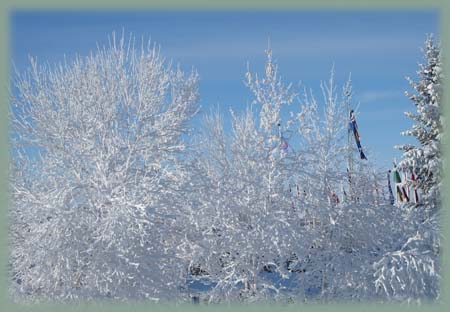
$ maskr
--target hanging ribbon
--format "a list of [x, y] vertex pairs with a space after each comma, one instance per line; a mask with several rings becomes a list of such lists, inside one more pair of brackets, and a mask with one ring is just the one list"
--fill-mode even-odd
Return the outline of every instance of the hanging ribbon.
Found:
[[396, 189], [397, 197], [398, 201], [403, 202], [403, 197], [400, 185], [401, 185], [401, 178], [399, 173], [395, 164], [394, 165], [394, 181], [396, 185]]
[[402, 182], [400, 175], [397, 169], [396, 164], [394, 164], [394, 180], [396, 184], [396, 189], [398, 197], [401, 203], [402, 202], [404, 197], [405, 202], [409, 202], [409, 197], [403, 183]]
[[350, 130], [353, 132], [360, 156], [360, 159], [364, 159], [367, 160], [367, 159], [362, 149], [362, 147], [360, 141], [360, 136], [358, 131], [358, 127], [356, 121], [356, 120], [353, 109], [352, 111], [351, 109], [350, 115], [349, 132]]
[[390, 176], [391, 170], [388, 170], [387, 177], [388, 182], [389, 198], [390, 204], [393, 205], [395, 201], [393, 194], [392, 188], [391, 187]]
[[406, 190], [404, 186], [402, 186], [402, 189], [405, 199], [406, 202], [409, 202], [409, 197]]
[[417, 178], [411, 170], [411, 179], [413, 183], [411, 184], [413, 184], [414, 194], [414, 198], [416, 205], [419, 201], [419, 199], [417, 190], [416, 185], [417, 187], [418, 180]]
[[338, 205], [340, 201], [339, 202], [339, 198], [335, 192], [332, 192], [331, 198], [333, 203], [335, 204], [333, 205]]

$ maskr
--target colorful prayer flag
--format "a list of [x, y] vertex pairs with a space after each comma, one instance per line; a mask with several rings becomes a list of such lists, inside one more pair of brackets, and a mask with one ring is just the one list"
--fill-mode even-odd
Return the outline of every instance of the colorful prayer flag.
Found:
[[361, 143], [360, 140], [360, 136], [358, 131], [358, 127], [356, 121], [356, 120], [353, 109], [352, 111], [351, 109], [350, 115], [349, 132], [350, 130], [353, 132], [358, 150], [360, 154], [360, 159], [364, 159], [367, 160], [367, 159], [362, 149]]

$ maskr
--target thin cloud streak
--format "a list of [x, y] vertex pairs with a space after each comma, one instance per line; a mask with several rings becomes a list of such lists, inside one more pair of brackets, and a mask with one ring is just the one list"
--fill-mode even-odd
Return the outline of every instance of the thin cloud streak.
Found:
[[[308, 36], [289, 38], [278, 38], [271, 35], [271, 46], [275, 55], [303, 57], [317, 57], [321, 55], [330, 55], [337, 57], [344, 55], [350, 55], [362, 54], [366, 57], [373, 55], [385, 54], [388, 49], [390, 55], [396, 55], [400, 56], [404, 53], [409, 53], [415, 50], [419, 51], [418, 46], [423, 43], [416, 38], [401, 38], [403, 39], [384, 37], [329, 37], [331, 38], [323, 37], [318, 38]], [[193, 42], [189, 45], [182, 44], [177, 46], [162, 45], [162, 48], [166, 54], [176, 58], [222, 58], [260, 57], [262, 50], [267, 49], [267, 39], [262, 38], [250, 41], [237, 38], [227, 40], [223, 38], [218, 38], [215, 40]]]
[[404, 92], [401, 91], [403, 90], [375, 90], [371, 91], [365, 91], [359, 92], [359, 93], [356, 97], [362, 104], [366, 103], [370, 103], [378, 101], [383, 101], [395, 99], [402, 99], [404, 96]]

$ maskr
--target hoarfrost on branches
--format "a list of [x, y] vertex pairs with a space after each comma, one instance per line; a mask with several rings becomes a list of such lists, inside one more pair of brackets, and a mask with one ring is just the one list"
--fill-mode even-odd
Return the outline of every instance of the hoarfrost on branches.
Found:
[[406, 116], [411, 119], [414, 123], [411, 129], [401, 134], [416, 138], [419, 145], [401, 145], [396, 147], [404, 151], [401, 162], [397, 165], [409, 176], [414, 174], [417, 178], [413, 183], [411, 179], [407, 181], [407, 186], [419, 189], [421, 194], [419, 202], [402, 203], [400, 209], [404, 210], [404, 218], [400, 224], [401, 230], [399, 234], [397, 247], [385, 254], [381, 260], [374, 265], [376, 269], [377, 285], [387, 296], [395, 300], [410, 301], [428, 301], [439, 298], [441, 257], [440, 253], [441, 239], [439, 219], [441, 215], [441, 201], [440, 192], [442, 185], [442, 158], [441, 143], [445, 124], [442, 115], [442, 84], [443, 78], [442, 70], [441, 49], [430, 34], [427, 39], [423, 50], [425, 63], [419, 64], [418, 81], [407, 78], [415, 93], [405, 93], [415, 106], [416, 112], [405, 112]]
[[[202, 295], [207, 302], [276, 300], [283, 302], [298, 301], [365, 300], [375, 293], [372, 263], [382, 256], [380, 249], [386, 241], [383, 236], [368, 235], [367, 228], [375, 229], [384, 219], [382, 214], [392, 210], [392, 206], [383, 206], [382, 188], [376, 196], [376, 181], [380, 177], [373, 174], [373, 165], [360, 166], [361, 178], [355, 180], [362, 191], [353, 191], [358, 201], [345, 200], [341, 190], [342, 183], [347, 181], [345, 166], [347, 148], [344, 141], [346, 131], [345, 92], [349, 87], [349, 81], [343, 95], [338, 97], [333, 70], [329, 82], [321, 84], [324, 112], [319, 111], [319, 104], [312, 92], [305, 93], [298, 115], [282, 113], [295, 102], [297, 93], [283, 84], [269, 49], [267, 53], [266, 74], [262, 80], [248, 70], [246, 83], [255, 98], [253, 104], [240, 114], [231, 111], [232, 130], [230, 134], [225, 131], [223, 117], [218, 111], [205, 118], [205, 130], [190, 161], [190, 185], [196, 185], [189, 199], [193, 207], [188, 213], [196, 228], [187, 228], [191, 253], [191, 269], [187, 279], [206, 283], [210, 286]], [[280, 148], [287, 137], [289, 142], [287, 152]], [[284, 122], [282, 116], [289, 116]], [[336, 202], [338, 195], [342, 201]], [[391, 218], [393, 227], [395, 218]]]
[[10, 210], [11, 220], [11, 262], [14, 296], [40, 299], [73, 299], [114, 298], [118, 299], [171, 298], [176, 295], [183, 264], [177, 259], [172, 245], [177, 234], [172, 228], [173, 219], [181, 202], [177, 192], [184, 175], [180, 161], [186, 146], [182, 136], [188, 133], [190, 119], [197, 113], [198, 91], [198, 77], [196, 73], [185, 74], [179, 69], [170, 68], [153, 45], [143, 46], [137, 50], [132, 37], [127, 44], [123, 37], [117, 42], [114, 35], [109, 45], [86, 57], [80, 57], [55, 67], [41, 66], [33, 59], [30, 71], [16, 77], [17, 96], [13, 97], [10, 117], [12, 129], [12, 149], [11, 188], [13, 205]]
[[418, 187], [423, 191], [424, 197], [420, 209], [424, 209], [429, 210], [432, 214], [440, 205], [440, 191], [442, 180], [442, 158], [441, 145], [444, 128], [444, 122], [442, 114], [442, 83], [443, 79], [441, 53], [440, 45], [436, 43], [431, 35], [427, 39], [423, 50], [425, 63], [419, 64], [419, 71], [417, 72], [419, 80], [415, 81], [409, 77], [407, 78], [415, 93], [406, 92], [406, 94], [415, 106], [416, 112], [405, 112], [406, 116], [411, 119], [414, 123], [411, 129], [404, 131], [402, 134], [406, 136], [411, 136], [415, 138], [419, 144], [418, 146], [410, 145], [399, 145], [398, 148], [404, 151], [399, 167], [418, 176]]
[[254, 100], [243, 112], [230, 111], [231, 130], [226, 129], [224, 116], [219, 111], [205, 115], [201, 135], [192, 136], [189, 123], [198, 111], [198, 76], [196, 72], [186, 73], [167, 64], [153, 45], [135, 49], [134, 39], [117, 41], [114, 36], [110, 44], [87, 57], [53, 67], [41, 66], [33, 59], [30, 71], [15, 76], [16, 95], [12, 96], [10, 113], [12, 150], [10, 185], [12, 196], [10, 235], [11, 294], [18, 301], [119, 299], [124, 300], [201, 300], [210, 303], [272, 301], [282, 302], [415, 301], [432, 300], [439, 297], [440, 263], [439, 210], [440, 206], [442, 118], [440, 114], [442, 67], [439, 48], [428, 38], [425, 51], [427, 64], [421, 65], [420, 82], [410, 81], [416, 93], [408, 94], [418, 112], [406, 114], [417, 123], [404, 134], [417, 137], [420, 146], [404, 145], [405, 154], [399, 168], [412, 171], [418, 176], [424, 196], [419, 203], [392, 206], [388, 197], [386, 175], [370, 160], [352, 160], [357, 153], [348, 129], [349, 111], [352, 95], [352, 81], [348, 80], [340, 92], [333, 68], [328, 81], [320, 84], [320, 97], [307, 87], [299, 92], [283, 82], [270, 48], [266, 52], [266, 63], [262, 76], [247, 69], [244, 81]]

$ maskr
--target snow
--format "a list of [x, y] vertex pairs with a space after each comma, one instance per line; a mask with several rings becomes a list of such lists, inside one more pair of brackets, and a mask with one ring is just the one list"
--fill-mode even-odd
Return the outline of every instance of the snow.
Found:
[[137, 49], [122, 38], [90, 56], [55, 69], [32, 62], [30, 72], [16, 77], [17, 98], [12, 98], [11, 123], [14, 132], [10, 184], [12, 195], [10, 238], [10, 295], [17, 301], [46, 301], [139, 300], [205, 303], [242, 302], [301, 302], [322, 303], [338, 301], [404, 302], [436, 300], [440, 293], [439, 189], [441, 182], [440, 137], [442, 120], [436, 110], [440, 103], [440, 71], [440, 53], [430, 40], [426, 44], [427, 63], [421, 67], [420, 82], [410, 81], [416, 94], [407, 94], [418, 110], [406, 115], [417, 123], [404, 134], [416, 136], [421, 146], [400, 146], [406, 151], [398, 167], [406, 173], [411, 169], [420, 177], [419, 184], [408, 186], [420, 188], [421, 203], [390, 203], [385, 172], [377, 169], [373, 162], [358, 159], [353, 141], [347, 142], [348, 108], [351, 104], [352, 87], [350, 78], [342, 88], [336, 85], [333, 68], [328, 81], [320, 84], [320, 97], [311, 89], [302, 93], [283, 82], [270, 49], [266, 52], [267, 62], [263, 75], [247, 71], [245, 84], [255, 100], [244, 113], [230, 112], [232, 132], [225, 132], [222, 113], [206, 115], [202, 131], [192, 136], [190, 121], [199, 113], [198, 74], [172, 69], [154, 48]]

